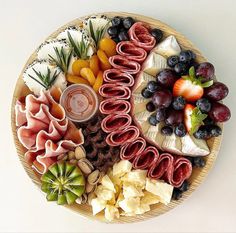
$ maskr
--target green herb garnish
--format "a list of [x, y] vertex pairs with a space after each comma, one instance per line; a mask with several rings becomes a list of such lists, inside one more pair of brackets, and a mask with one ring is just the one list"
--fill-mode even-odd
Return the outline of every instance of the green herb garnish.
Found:
[[47, 71], [46, 75], [42, 74], [42, 73], [37, 71], [33, 68], [32, 68], [36, 75], [39, 79], [39, 80], [36, 78], [30, 75], [27, 75], [42, 86], [46, 89], [48, 89], [52, 86], [55, 81], [57, 77], [60, 73], [60, 72], [61, 71], [57, 72], [57, 69], [52, 76], [51, 78], [51, 71], [48, 67], [47, 70]]
[[196, 132], [201, 125], [203, 125], [203, 120], [207, 118], [207, 114], [203, 114], [198, 107], [195, 107], [192, 112], [190, 116], [191, 118], [191, 128], [190, 133], [192, 134]]
[[66, 51], [65, 50], [62, 46], [60, 49], [59, 51], [59, 49], [54, 47], [54, 50], [56, 54], [56, 58], [52, 57], [49, 53], [48, 56], [50, 57], [50, 61], [55, 63], [61, 70], [62, 71], [65, 73], [67, 73], [70, 63], [72, 55], [72, 50]]
[[67, 33], [70, 44], [73, 49], [74, 52], [76, 56], [82, 59], [87, 59], [88, 57], [88, 55], [87, 55], [90, 44], [89, 42], [86, 43], [82, 35], [82, 39], [81, 42], [75, 42], [72, 37], [69, 31]]

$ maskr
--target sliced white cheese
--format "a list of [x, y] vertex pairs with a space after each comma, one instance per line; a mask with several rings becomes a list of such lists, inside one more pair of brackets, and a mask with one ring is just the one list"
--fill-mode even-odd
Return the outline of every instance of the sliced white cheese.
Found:
[[[38, 60], [45, 60], [50, 62], [51, 60], [52, 62], [52, 58], [57, 59], [57, 55], [55, 49], [56, 49], [60, 52], [62, 48], [66, 53], [68, 53], [70, 52], [70, 48], [68, 44], [65, 40], [51, 39], [53, 40], [49, 40], [40, 45], [37, 51], [37, 56]], [[52, 63], [54, 63], [53, 61]]]
[[145, 134], [148, 130], [150, 127], [150, 123], [148, 122], [148, 118], [150, 117], [152, 113], [147, 111], [142, 112], [138, 113], [133, 116], [136, 120], [140, 126], [142, 130], [143, 133]]
[[169, 36], [155, 47], [153, 50], [154, 52], [166, 57], [168, 57], [174, 55], [179, 55], [179, 54], [181, 51], [181, 49], [176, 39], [173, 35], [171, 35]]
[[156, 180], [148, 178], [146, 180], [146, 190], [151, 193], [159, 197], [160, 198], [160, 202], [166, 205], [169, 203], [170, 203], [172, 195], [173, 190], [173, 186], [170, 185], [164, 182], [159, 180]]
[[140, 205], [140, 197], [129, 197], [131, 198], [126, 198], [123, 200], [119, 202], [119, 205], [126, 213], [135, 212], [136, 208]]
[[69, 27], [65, 29], [65, 30], [58, 34], [57, 39], [61, 39], [65, 40], [73, 49], [73, 46], [70, 41], [69, 38], [69, 34], [70, 34], [74, 42], [78, 45], [84, 40], [85, 43], [89, 45], [88, 46], [87, 56], [90, 57], [94, 54], [95, 50], [95, 46], [94, 42], [85, 29], [81, 28], [71, 27]]
[[146, 99], [141, 96], [141, 94], [133, 94], [132, 99], [133, 97], [133, 114], [135, 114], [146, 111], [146, 105], [150, 100], [151, 99]]
[[184, 155], [193, 156], [205, 156], [209, 154], [210, 153], [209, 149], [205, 140], [197, 139], [193, 137], [195, 136], [189, 136], [191, 135], [187, 134], [185, 136], [181, 138], [182, 148], [182, 152]]
[[109, 221], [111, 221], [115, 219], [115, 218], [119, 218], [119, 212], [118, 208], [117, 208], [114, 206], [110, 205], [106, 205], [105, 212], [105, 218]]
[[142, 67], [143, 67], [143, 71], [150, 75], [154, 76], [155, 77], [157, 73], [166, 68], [167, 68], [167, 59], [161, 55], [154, 52], [151, 52], [148, 56], [144, 63]]
[[103, 200], [98, 198], [95, 198], [91, 200], [91, 204], [93, 213], [93, 215], [95, 215], [100, 212], [104, 209], [105, 209], [106, 205], [106, 201]]
[[181, 141], [180, 137], [177, 137], [173, 132], [173, 134], [169, 136], [165, 136], [165, 138], [163, 142], [161, 148], [162, 146], [162, 149], [172, 153], [179, 154], [181, 155], [182, 153], [181, 149], [182, 149]]
[[[59, 68], [48, 64], [46, 61], [36, 61], [27, 67], [23, 74], [23, 79], [25, 83], [34, 94], [39, 95], [41, 90], [45, 90], [45, 88], [40, 84], [37, 82], [42, 82], [38, 76], [36, 75], [35, 71], [39, 72], [43, 75], [46, 75], [48, 71], [48, 68], [51, 72], [50, 76], [52, 79], [52, 77], [55, 72], [59, 73], [59, 74], [53, 84], [53, 86], [60, 88], [62, 90], [66, 89], [67, 83], [66, 79], [64, 75], [60, 70]], [[37, 81], [33, 80], [36, 79]]]
[[130, 161], [126, 160], [122, 160], [119, 162], [114, 164], [113, 167], [113, 176], [118, 176], [120, 177], [131, 171], [132, 167], [132, 163]]
[[138, 170], [134, 170], [128, 173], [124, 176], [122, 177], [122, 181], [125, 182], [129, 183], [127, 184], [132, 184], [139, 187], [144, 188], [145, 186], [146, 179], [147, 173], [147, 171], [146, 170], [136, 169]]
[[134, 90], [133, 88], [133, 93], [136, 94], [140, 94], [142, 90], [146, 87], [148, 82], [151, 81], [155, 81], [156, 79], [152, 76], [144, 72], [140, 72], [136, 78], [135, 77], [136, 81], [136, 84]]

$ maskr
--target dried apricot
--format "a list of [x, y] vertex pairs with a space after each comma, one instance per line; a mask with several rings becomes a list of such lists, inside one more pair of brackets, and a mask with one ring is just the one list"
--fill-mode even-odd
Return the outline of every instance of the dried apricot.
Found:
[[77, 59], [79, 60], [75, 60], [72, 65], [72, 71], [74, 75], [80, 75], [80, 70], [85, 67], [89, 67], [89, 61], [81, 59]]
[[109, 62], [108, 58], [104, 51], [100, 49], [98, 49], [97, 54], [98, 57], [100, 62], [101, 67], [103, 71], [111, 68], [111, 66]]
[[89, 62], [89, 66], [90, 68], [93, 72], [95, 76], [97, 76], [99, 71], [99, 60], [97, 55], [93, 55], [90, 59]]
[[103, 72], [101, 71], [99, 71], [97, 77], [93, 86], [94, 91], [97, 92], [98, 92], [99, 89], [103, 83]]
[[85, 84], [90, 85], [90, 83], [88, 82], [89, 81], [79, 76], [68, 74], [66, 76], [67, 81], [74, 84]]
[[80, 74], [83, 78], [87, 79], [91, 86], [93, 86], [95, 82], [95, 77], [91, 69], [89, 68], [82, 68], [80, 72]]
[[110, 38], [104, 38], [100, 40], [99, 43], [99, 49], [103, 50], [106, 54], [108, 57], [112, 56], [116, 54], [116, 45], [115, 41], [114, 41]]

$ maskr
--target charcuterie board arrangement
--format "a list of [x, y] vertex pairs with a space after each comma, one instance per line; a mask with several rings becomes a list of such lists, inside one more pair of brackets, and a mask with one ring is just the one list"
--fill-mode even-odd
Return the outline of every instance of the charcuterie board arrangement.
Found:
[[160, 21], [138, 15], [126, 13], [104, 13], [79, 18], [62, 27], [45, 40], [30, 57], [17, 82], [12, 103], [12, 125], [15, 142], [19, 157], [28, 174], [40, 188], [48, 201], [63, 205], [85, 216], [107, 222], [135, 222], [159, 215], [171, 209], [187, 198], [204, 179], [215, 160], [220, 146], [223, 123], [230, 119], [230, 109], [221, 102], [228, 94], [227, 86], [217, 80], [214, 66], [204, 58], [201, 54], [185, 37]]

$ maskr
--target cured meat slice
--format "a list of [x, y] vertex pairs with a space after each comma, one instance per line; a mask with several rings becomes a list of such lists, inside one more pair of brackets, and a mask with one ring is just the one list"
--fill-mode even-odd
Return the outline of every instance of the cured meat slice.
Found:
[[131, 95], [131, 92], [129, 88], [124, 86], [113, 84], [105, 84], [101, 86], [99, 90], [100, 95], [106, 98], [112, 98], [125, 99], [129, 99]]
[[120, 55], [115, 55], [109, 58], [110, 65], [111, 64], [114, 68], [130, 74], [136, 74], [140, 71], [141, 67], [142, 66], [138, 63], [134, 61], [132, 61], [125, 57]]
[[110, 114], [102, 120], [101, 127], [102, 128], [104, 132], [109, 133], [114, 131], [123, 129], [127, 127], [131, 124], [132, 120], [131, 116], [127, 114]]
[[149, 51], [155, 46], [156, 42], [155, 38], [150, 34], [148, 29], [146, 25], [144, 23], [140, 22], [135, 22], [129, 30], [128, 32], [130, 39], [135, 45], [144, 49], [147, 51]]
[[148, 173], [148, 177], [155, 179], [161, 179], [167, 172], [167, 177], [170, 177], [173, 172], [172, 169], [173, 169], [173, 165], [174, 159], [172, 155], [167, 153], [162, 153], [159, 157], [159, 159], [149, 168]]
[[168, 180], [170, 184], [171, 184], [175, 187], [180, 187], [186, 179], [187, 179], [191, 176], [192, 172], [192, 166], [191, 162], [187, 159], [183, 157], [175, 157], [172, 174], [168, 173], [167, 175], [169, 174]]
[[101, 113], [106, 114], [110, 114], [114, 113], [115, 114], [126, 113], [130, 112], [131, 106], [130, 102], [129, 102], [125, 100], [121, 100], [113, 98], [110, 98], [105, 100], [100, 103], [100, 109]]
[[130, 87], [133, 86], [134, 82], [134, 79], [132, 75], [125, 72], [121, 72], [120, 70], [116, 69], [109, 69], [105, 71], [104, 70], [103, 78], [104, 76], [104, 81], [106, 81], [108, 83], [113, 83], [121, 85]]
[[152, 166], [155, 162], [156, 163], [159, 158], [159, 154], [158, 150], [154, 147], [153, 146], [149, 146], [141, 153], [136, 156], [135, 157], [133, 161], [133, 167], [137, 169], [147, 169], [147, 168]]
[[131, 160], [136, 156], [143, 152], [146, 146], [146, 142], [143, 138], [139, 137], [137, 139], [130, 143], [128, 143], [123, 146], [122, 147], [120, 151], [120, 155], [121, 159], [127, 160]]
[[132, 42], [128, 41], [121, 41], [123, 42], [119, 42], [116, 47], [116, 50], [118, 54], [127, 58], [130, 60], [135, 61], [139, 63], [141, 63], [145, 60], [147, 56], [147, 52], [142, 48], [135, 46]]
[[111, 146], [119, 146], [123, 145], [127, 143], [133, 142], [134, 140], [138, 138], [139, 134], [139, 129], [137, 127], [133, 126], [130, 126], [125, 129], [116, 131], [109, 134], [106, 139], [107, 144]]

